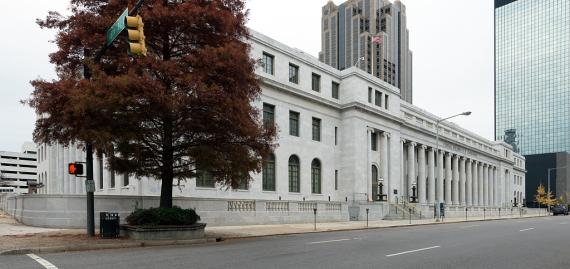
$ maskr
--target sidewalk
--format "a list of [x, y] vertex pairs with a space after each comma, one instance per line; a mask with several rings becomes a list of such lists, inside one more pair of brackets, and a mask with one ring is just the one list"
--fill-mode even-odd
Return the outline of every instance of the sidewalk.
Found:
[[[314, 224], [290, 224], [206, 227], [206, 238], [197, 240], [172, 240], [140, 241], [128, 239], [108, 239], [88, 238], [84, 229], [51, 229], [31, 227], [19, 224], [0, 210], [0, 255], [13, 254], [58, 252], [139, 247], [152, 246], [187, 245], [214, 242], [221, 240], [266, 236], [335, 231], [341, 231], [367, 229], [366, 221], [361, 221], [326, 223], [317, 223], [317, 230], [314, 229]], [[382, 220], [368, 222], [368, 228], [382, 228], [437, 224], [442, 224], [442, 222], [437, 222], [433, 219], [426, 219], [422, 220], [412, 220], [412, 224], [407, 220], [388, 221]], [[450, 223], [465, 222], [465, 218], [451, 218], [444, 220], [443, 224]], [[466, 221], [482, 221], [484, 218], [472, 217]], [[539, 217], [536, 215], [527, 215], [522, 218]], [[499, 219], [494, 216], [485, 220]], [[512, 219], [509, 217], [503, 217], [501, 219]]]

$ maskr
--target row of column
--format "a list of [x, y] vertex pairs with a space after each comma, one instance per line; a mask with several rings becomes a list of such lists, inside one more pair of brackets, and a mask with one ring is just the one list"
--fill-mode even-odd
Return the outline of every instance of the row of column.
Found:
[[406, 141], [401, 139], [402, 151], [407, 147], [407, 178], [404, 183], [408, 197], [413, 195], [413, 187], [415, 186], [416, 195], [419, 202], [432, 204], [436, 202], [443, 202], [449, 205], [476, 206], [501, 206], [504, 198], [500, 189], [502, 179], [499, 174], [499, 169], [494, 165], [441, 150], [437, 151], [433, 148]]

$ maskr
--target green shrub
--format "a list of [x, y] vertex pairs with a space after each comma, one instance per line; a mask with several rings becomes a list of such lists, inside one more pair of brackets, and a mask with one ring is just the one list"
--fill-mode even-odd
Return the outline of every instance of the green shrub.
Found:
[[200, 216], [192, 209], [184, 209], [177, 207], [171, 208], [161, 208], [139, 209], [136, 210], [127, 217], [126, 220], [129, 225], [142, 226], [168, 226], [191, 225], [195, 223], [200, 220]]

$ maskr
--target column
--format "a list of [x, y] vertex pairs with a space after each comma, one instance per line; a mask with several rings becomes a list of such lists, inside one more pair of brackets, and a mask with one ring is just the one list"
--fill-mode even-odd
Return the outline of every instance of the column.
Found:
[[488, 165], [484, 163], [483, 168], [483, 204], [484, 206], [488, 206]]
[[[391, 195], [389, 189], [390, 183], [389, 185], [388, 172], [388, 141], [389, 135], [385, 132], [384, 131], [381, 135], [380, 142], [380, 149], [381, 153], [380, 157], [381, 167], [381, 177], [383, 180], [383, 185], [384, 183], [383, 189], [381, 194], [387, 194], [391, 197]], [[389, 198], [388, 197], [389, 201], [391, 201], [391, 198]]]
[[407, 159], [408, 167], [408, 179], [407, 192], [408, 200], [412, 195], [412, 186], [416, 183], [416, 179], [415, 164], [416, 164], [415, 157], [415, 149], [416, 143], [412, 142], [408, 143], [408, 161]]
[[[368, 201], [373, 201], [375, 197], [372, 197], [372, 171], [371, 156], [372, 152], [371, 148], [372, 134], [374, 130], [370, 128], [367, 128], [367, 146], [366, 151], [367, 155], [366, 166], [366, 173], [367, 177], [366, 182], [366, 197]], [[122, 184], [117, 184], [117, 182], [114, 183], [118, 185], [119, 186]]]
[[445, 203], [449, 205], [453, 204], [452, 203], [452, 194], [451, 196], [452, 188], [452, 170], [451, 153], [446, 153], [445, 158]]
[[405, 195], [404, 190], [406, 190], [406, 186], [405, 182], [406, 182], [404, 170], [404, 148], [406, 140], [404, 139], [400, 139], [400, 186], [398, 196], [402, 197]]
[[493, 207], [495, 207], [495, 201], [494, 197], [495, 191], [495, 182], [493, 176], [493, 168], [491, 165], [489, 168], [489, 205]]
[[[74, 177], [70, 177], [69, 195], [70, 194], [77, 194], [77, 190], [76, 192], [77, 187], [76, 186], [79, 181]], [[74, 144], [71, 144], [68, 148], [67, 150], [69, 151], [69, 162], [74, 162], [76, 161], [75, 152], [76, 151], [75, 146]], [[86, 168], [85, 166], [84, 169]]]
[[459, 203], [459, 166], [458, 168], [459, 160], [459, 156], [457, 155], [453, 155], [452, 158], [452, 201], [453, 205], [458, 205]]
[[473, 161], [473, 185], [473, 206], [479, 206], [479, 162], [475, 161]]
[[501, 194], [499, 186], [499, 179], [497, 176], [497, 167], [493, 167], [493, 179], [495, 183], [495, 206], [501, 206], [501, 200], [500, 196]]
[[479, 164], [478, 175], [478, 195], [479, 193], [478, 201], [479, 206], [483, 206], [485, 205], [484, 198], [484, 172], [483, 170], [484, 164], [482, 163]]
[[418, 174], [418, 182], [417, 187], [419, 203], [421, 204], [425, 204], [426, 202], [426, 158], [425, 160], [426, 151], [427, 147], [425, 145], [421, 145], [418, 149], [418, 164], [419, 162], [418, 169], [419, 169]]
[[464, 157], [461, 157], [461, 159], [459, 165], [459, 188], [460, 204], [463, 206], [467, 205], [466, 204], [466, 176], [465, 165], [466, 161]]
[[[66, 173], [64, 173], [63, 177], [60, 179], [63, 185], [61, 191], [62, 194], [67, 194], [71, 193], [69, 191], [70, 176], [71, 177], [68, 172], [67, 174], [67, 170], [66, 168]], [[69, 150], [68, 148], [64, 148], [63, 151], [63, 164], [66, 165], [70, 163], [69, 158]]]
[[444, 154], [442, 150], [438, 150], [440, 151], [437, 154], [437, 191], [436, 196], [437, 194], [437, 202], [439, 203], [444, 202], [444, 168], [443, 170], [444, 162]]
[[471, 206], [473, 205], [472, 186], [472, 176], [473, 164], [473, 160], [469, 159], [471, 160], [467, 160], [466, 165], [466, 204], [467, 206]]
[[428, 182], [429, 196], [428, 194], [429, 204], [433, 205], [435, 202], [435, 172], [435, 150], [431, 147], [428, 152]]

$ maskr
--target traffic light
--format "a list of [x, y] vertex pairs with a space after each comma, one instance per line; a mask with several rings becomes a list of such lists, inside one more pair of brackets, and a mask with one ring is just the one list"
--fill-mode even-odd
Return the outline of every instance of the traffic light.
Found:
[[69, 163], [68, 166], [68, 173], [71, 175], [82, 175], [84, 171], [83, 168], [83, 164], [79, 163]]
[[137, 15], [137, 16], [126, 16], [126, 22], [128, 34], [129, 50], [129, 54], [133, 56], [146, 56], [147, 50], [145, 44], [144, 28], [144, 24], [141, 16]]

